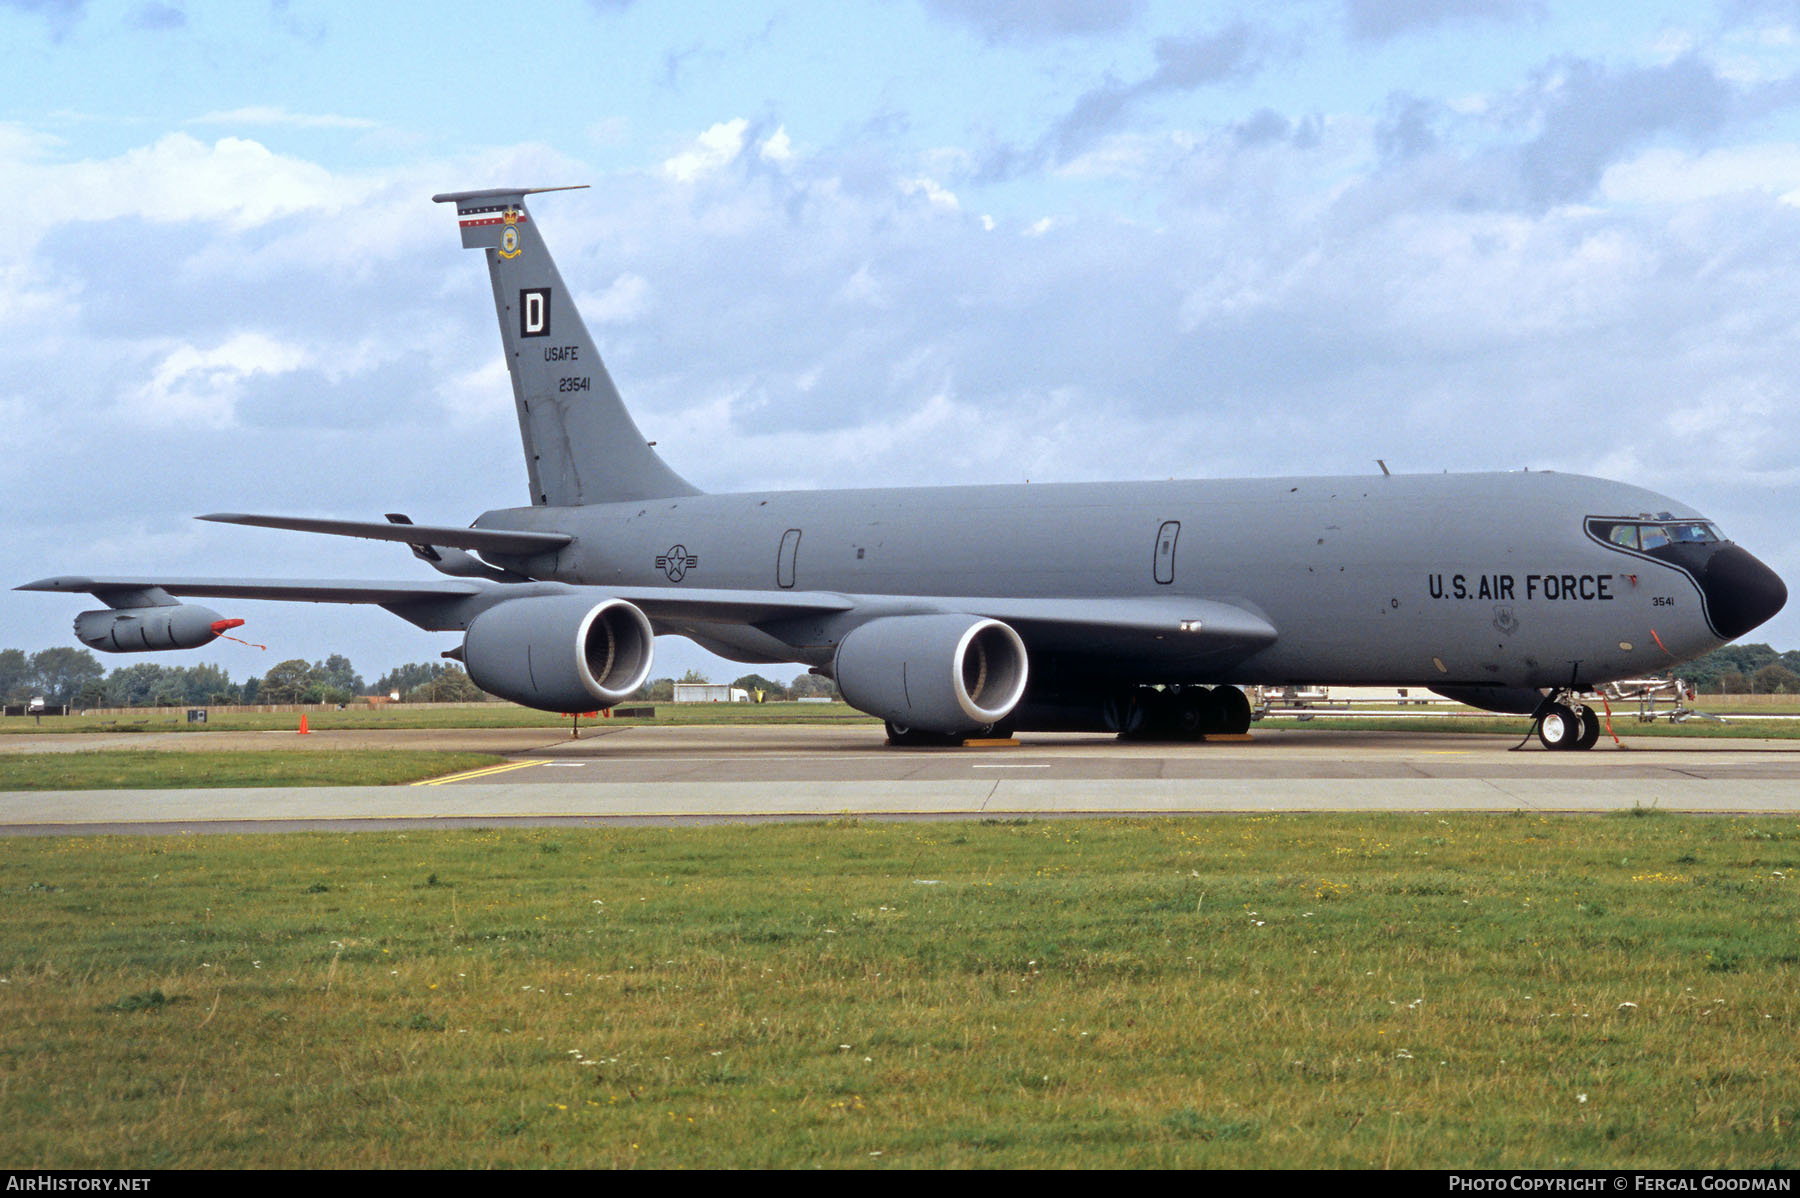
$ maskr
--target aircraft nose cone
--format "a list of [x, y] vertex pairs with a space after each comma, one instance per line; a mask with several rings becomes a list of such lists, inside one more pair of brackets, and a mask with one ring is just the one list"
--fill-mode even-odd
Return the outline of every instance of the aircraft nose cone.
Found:
[[1733, 640], [1768, 620], [1782, 609], [1788, 597], [1788, 591], [1781, 578], [1754, 556], [1733, 543], [1719, 546], [1707, 560], [1701, 580], [1708, 606], [1708, 614], [1715, 631], [1726, 640]]

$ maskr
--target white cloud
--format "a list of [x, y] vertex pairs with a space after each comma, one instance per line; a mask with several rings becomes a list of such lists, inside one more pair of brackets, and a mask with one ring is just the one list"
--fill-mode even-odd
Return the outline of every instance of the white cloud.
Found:
[[112, 157], [58, 161], [59, 143], [0, 125], [0, 171], [19, 195], [30, 199], [17, 208], [10, 236], [0, 246], [0, 263], [28, 261], [45, 235], [54, 228], [130, 217], [161, 225], [214, 221], [239, 232], [304, 212], [338, 213], [358, 204], [371, 189], [367, 182], [336, 175], [315, 163], [273, 152], [258, 142], [229, 136], [208, 144], [179, 131]]
[[855, 271], [838, 291], [838, 298], [848, 304], [881, 308], [889, 305], [892, 301], [872, 270], [869, 263], [865, 262], [857, 267]]
[[1792, 78], [1794, 71], [1794, 50], [1800, 39], [1793, 25], [1777, 19], [1765, 24], [1753, 20], [1751, 24], [1726, 31], [1710, 49], [1720, 75], [1740, 85], [1780, 84]]
[[787, 163], [793, 160], [794, 152], [791, 141], [785, 126], [781, 126], [760, 145], [759, 154], [763, 159], [778, 163]]
[[580, 310], [586, 322], [591, 326], [629, 323], [642, 317], [648, 309], [649, 285], [643, 277], [632, 273], [624, 273], [615, 278], [604, 293], [579, 297]]
[[134, 215], [160, 223], [218, 219], [241, 229], [300, 211], [340, 211], [356, 202], [358, 196], [322, 166], [274, 153], [257, 141], [227, 136], [209, 145], [182, 133], [169, 133], [150, 146], [132, 150], [114, 159], [73, 163], [51, 170], [46, 182], [54, 189], [62, 218], [104, 219]]
[[168, 352], [152, 371], [149, 379], [125, 402], [126, 416], [134, 422], [161, 426], [224, 429], [236, 423], [236, 407], [244, 381], [256, 376], [286, 374], [308, 363], [308, 354], [297, 346], [259, 333], [237, 333], [209, 351], [183, 344]]
[[1755, 191], [1781, 196], [1791, 204], [1800, 193], [1800, 143], [1767, 143], [1720, 148], [1698, 153], [1663, 147], [1646, 151], [1635, 158], [1612, 166], [1601, 179], [1600, 194], [1607, 202], [1629, 204], [1683, 204], [1718, 196]]
[[[966, 477], [971, 466], [979, 473], [989, 463], [974, 461], [981, 453], [979, 440], [966, 437], [967, 430], [978, 423], [978, 412], [948, 394], [939, 391], [884, 418], [860, 422], [853, 426], [823, 430], [783, 429], [766, 426], [734, 438], [734, 461], [727, 466], [736, 489], [777, 490], [819, 486], [813, 463], [826, 463], [838, 486], [865, 486], [904, 483], [912, 471], [908, 465], [926, 457], [941, 461], [948, 447], [952, 456], [965, 458], [955, 473]], [[692, 446], [718, 442], [721, 429], [761, 424], [768, 408], [752, 387], [739, 386], [679, 413], [672, 422], [671, 440]]]
[[456, 425], [463, 428], [493, 420], [497, 412], [511, 407], [512, 394], [510, 377], [505, 360], [500, 354], [494, 354], [477, 368], [446, 377], [437, 387], [437, 398]]
[[0, 258], [0, 330], [11, 324], [21, 329], [47, 329], [68, 328], [80, 309], [77, 295], [68, 285], [57, 286], [36, 277], [27, 264], [20, 262], [7, 263]]
[[612, 115], [590, 123], [586, 128], [587, 137], [594, 145], [607, 147], [623, 145], [628, 141], [632, 131], [631, 121], [621, 116]]
[[65, 144], [63, 140], [42, 130], [15, 122], [0, 122], [0, 161], [17, 166], [25, 163], [41, 161]]
[[1148, 135], [1133, 133], [1118, 133], [1099, 138], [1089, 147], [1071, 156], [1054, 169], [1059, 177], [1076, 180], [1141, 179], [1166, 165], [1171, 158], [1190, 150], [1194, 143], [1193, 135], [1185, 131], [1178, 131], [1170, 134]]
[[960, 204], [956, 195], [931, 178], [920, 176], [904, 181], [901, 185], [902, 191], [908, 195], [923, 196], [932, 206], [948, 211], [960, 211]]
[[691, 148], [666, 160], [663, 164], [663, 172], [678, 181], [688, 183], [719, 171], [736, 160], [743, 148], [748, 121], [742, 117], [730, 121], [714, 124], [698, 137]]
[[378, 127], [378, 122], [369, 119], [331, 114], [292, 113], [278, 106], [249, 106], [225, 111], [215, 111], [190, 119], [187, 124], [262, 125], [301, 128], [354, 129], [372, 129]]
[[1648, 46], [1649, 52], [1655, 59], [1667, 63], [1695, 51], [1700, 39], [1693, 30], [1674, 26], [1667, 26], [1660, 30]]

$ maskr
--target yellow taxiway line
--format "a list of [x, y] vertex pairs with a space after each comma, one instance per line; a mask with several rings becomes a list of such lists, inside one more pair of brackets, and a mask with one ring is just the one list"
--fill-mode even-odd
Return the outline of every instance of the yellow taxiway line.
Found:
[[546, 759], [514, 762], [459, 773], [412, 783], [413, 786], [435, 786], [497, 774], [519, 769], [550, 764]]

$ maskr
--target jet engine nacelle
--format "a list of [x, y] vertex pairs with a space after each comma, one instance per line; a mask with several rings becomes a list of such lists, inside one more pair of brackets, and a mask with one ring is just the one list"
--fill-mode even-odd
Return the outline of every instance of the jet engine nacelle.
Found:
[[611, 707], [631, 695], [647, 679], [653, 661], [654, 633], [647, 617], [636, 606], [619, 599], [594, 600], [586, 595], [525, 597], [503, 602], [473, 618], [466, 632], [462, 655], [470, 678], [479, 688], [526, 706], [565, 714]]
[[844, 637], [836, 653], [834, 674], [845, 699], [852, 707], [919, 731], [954, 734], [1001, 722], [1018, 703], [1026, 687], [1028, 666], [1026, 648], [1015, 630], [1000, 621], [959, 614], [884, 617], [859, 626]]
[[211, 642], [226, 628], [242, 624], [241, 620], [225, 620], [208, 608], [190, 604], [166, 604], [155, 606], [97, 610], [80, 613], [75, 619], [74, 631], [80, 641], [92, 648], [108, 652], [135, 652], [198, 648]]

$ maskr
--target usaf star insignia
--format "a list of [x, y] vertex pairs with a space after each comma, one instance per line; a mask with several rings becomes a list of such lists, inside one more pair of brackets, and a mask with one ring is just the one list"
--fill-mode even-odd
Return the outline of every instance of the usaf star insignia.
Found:
[[655, 565], [671, 582], [679, 582], [684, 579], [686, 572], [697, 567], [698, 557], [688, 553], [684, 545], [677, 544], [664, 555], [658, 555], [655, 559]]

